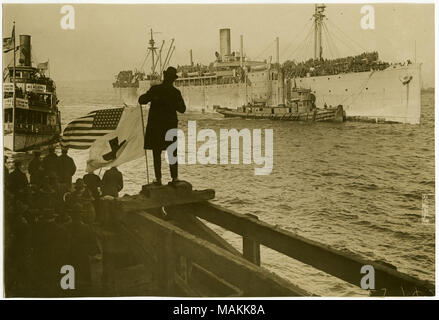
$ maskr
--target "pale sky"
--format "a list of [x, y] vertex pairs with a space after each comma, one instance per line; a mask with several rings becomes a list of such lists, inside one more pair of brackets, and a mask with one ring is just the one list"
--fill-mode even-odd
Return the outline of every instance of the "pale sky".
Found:
[[[244, 37], [244, 51], [249, 58], [267, 59], [275, 54], [274, 37], [280, 37], [280, 57], [282, 62], [288, 59], [304, 60], [313, 56], [312, 43], [303, 41], [308, 33], [314, 8], [314, 4], [237, 4], [217, 5], [97, 4], [74, 4], [75, 14], [75, 30], [63, 30], [60, 25], [62, 4], [3, 4], [3, 38], [11, 35], [12, 21], [16, 20], [16, 34], [30, 34], [32, 38], [33, 58], [38, 62], [50, 61], [51, 76], [56, 80], [113, 80], [115, 75], [121, 70], [140, 68], [145, 56], [151, 28], [158, 33], [154, 35], [158, 43], [166, 39], [165, 48], [169, 47], [170, 41], [174, 37], [176, 48], [170, 65], [189, 64], [189, 50], [192, 49], [195, 63], [207, 64], [213, 61], [215, 51], [219, 51], [219, 28], [231, 28], [232, 51], [239, 51], [241, 33]], [[378, 51], [382, 60], [390, 62], [402, 62], [408, 59], [415, 60], [423, 63], [422, 71], [424, 87], [434, 86], [434, 4], [375, 4], [375, 30], [363, 30], [360, 25], [362, 4], [328, 4], [326, 10], [326, 24], [329, 31], [329, 39], [324, 32], [324, 57], [354, 55], [365, 51]], [[4, 65], [12, 59], [12, 54], [3, 54]]]

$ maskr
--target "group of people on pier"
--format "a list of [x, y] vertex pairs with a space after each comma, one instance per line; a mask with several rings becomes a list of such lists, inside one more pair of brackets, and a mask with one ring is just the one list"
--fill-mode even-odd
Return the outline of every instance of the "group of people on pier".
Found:
[[64, 265], [74, 267], [76, 286], [79, 290], [92, 287], [91, 261], [99, 261], [101, 254], [98, 227], [106, 223], [106, 214], [101, 201], [103, 197], [116, 197], [123, 188], [123, 178], [121, 172], [115, 167], [106, 171], [102, 179], [93, 172], [89, 172], [72, 184], [72, 179], [76, 172], [76, 166], [67, 149], [62, 149], [61, 155], [57, 155], [54, 148], [50, 148], [48, 153], [43, 159], [40, 151], [34, 151], [33, 158], [27, 165], [26, 175], [22, 161], [14, 160], [14, 169], [10, 172], [6, 164], [8, 160], [5, 156], [4, 178], [5, 246], [5, 286], [9, 296], [62, 296], [68, 294], [60, 287], [61, 269]]

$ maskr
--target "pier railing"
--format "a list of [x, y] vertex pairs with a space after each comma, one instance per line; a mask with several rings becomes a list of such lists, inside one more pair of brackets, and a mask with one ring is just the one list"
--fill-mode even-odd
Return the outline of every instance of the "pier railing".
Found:
[[361, 288], [361, 279], [366, 275], [361, 273], [362, 266], [373, 266], [376, 293], [389, 296], [416, 295], [434, 295], [434, 285], [397, 271], [395, 267], [372, 261], [367, 260], [353, 253], [336, 250], [328, 246], [302, 237], [295, 234], [260, 221], [256, 217], [233, 212], [206, 201], [182, 205], [172, 208], [173, 214], [191, 214], [239, 235], [243, 236], [243, 256], [249, 261], [260, 266], [260, 244], [340, 279]]
[[[166, 206], [154, 200], [139, 206], [127, 201], [123, 205], [119, 202], [117, 208], [114, 212], [123, 229], [140, 247], [149, 265], [154, 265], [152, 273], [160, 288], [160, 295], [219, 296], [308, 296], [313, 295], [288, 281], [261, 267], [260, 246], [262, 245], [361, 288], [361, 279], [365, 276], [361, 272], [363, 266], [373, 266], [375, 289], [370, 292], [375, 295], [397, 296], [412, 295], [434, 295], [434, 285], [397, 271], [393, 266], [367, 260], [353, 253], [336, 250], [328, 246], [302, 237], [258, 220], [255, 216], [241, 214], [222, 208], [207, 201], [195, 202], [189, 198], [185, 201], [173, 201], [173, 205]], [[239, 252], [198, 218], [202, 219], [242, 236], [243, 242], [243, 253]]]

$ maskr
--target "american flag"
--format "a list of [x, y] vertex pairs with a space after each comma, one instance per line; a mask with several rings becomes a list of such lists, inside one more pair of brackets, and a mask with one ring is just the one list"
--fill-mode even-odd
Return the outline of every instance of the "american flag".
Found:
[[113, 131], [117, 128], [124, 109], [125, 108], [114, 108], [112, 109], [97, 110], [91, 112], [85, 116], [76, 119], [69, 123], [63, 132], [63, 135], [61, 141], [61, 146], [74, 149], [89, 149], [96, 139]]

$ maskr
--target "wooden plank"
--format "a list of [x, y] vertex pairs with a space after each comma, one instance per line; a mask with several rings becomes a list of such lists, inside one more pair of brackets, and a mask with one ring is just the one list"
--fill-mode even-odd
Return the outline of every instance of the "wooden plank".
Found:
[[158, 283], [163, 287], [163, 293], [167, 296], [172, 296], [174, 292], [175, 280], [174, 276], [176, 271], [176, 267], [175, 263], [176, 257], [173, 244], [173, 230], [165, 229], [162, 233], [160, 238], [162, 242], [161, 248], [157, 251], [158, 263], [157, 261], [158, 275]]
[[223, 238], [217, 234], [217, 233], [207, 226], [195, 216], [189, 214], [185, 215], [177, 214], [172, 214], [171, 219], [176, 221], [178, 227], [191, 234], [200, 238], [208, 241], [232, 253], [237, 255], [242, 256], [242, 254]]
[[150, 198], [142, 194], [122, 197], [115, 200], [105, 200], [108, 201], [117, 201], [123, 209], [124, 212], [136, 211], [140, 211], [172, 205], [184, 204], [197, 202], [214, 199], [215, 195], [215, 191], [211, 189], [196, 191], [191, 191], [189, 192], [176, 189], [170, 186], [166, 186], [166, 188], [152, 192]]
[[123, 223], [147, 246], [151, 246], [151, 242], [155, 242], [158, 251], [163, 250], [162, 246], [158, 246], [162, 241], [158, 242], [157, 238], [161, 240], [163, 236], [172, 232], [172, 242], [166, 246], [170, 246], [175, 254], [184, 255], [204, 268], [233, 285], [243, 290], [245, 296], [302, 296], [311, 295], [306, 291], [301, 289], [269, 271], [254, 265], [242, 258], [206, 241], [200, 239], [167, 222], [146, 213], [124, 215]]
[[361, 279], [364, 275], [359, 272], [364, 265], [373, 265], [375, 272], [375, 285], [378, 290], [386, 288], [386, 295], [392, 296], [411, 295], [416, 292], [421, 295], [434, 295], [434, 285], [430, 283], [399, 272], [389, 266], [366, 260], [356, 254], [336, 250], [326, 245], [310, 240], [260, 221], [255, 220], [238, 213], [214, 205], [207, 202], [172, 207], [167, 210], [182, 214], [190, 213], [238, 234], [256, 239], [263, 245], [325, 272], [357, 286], [361, 285]]

